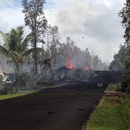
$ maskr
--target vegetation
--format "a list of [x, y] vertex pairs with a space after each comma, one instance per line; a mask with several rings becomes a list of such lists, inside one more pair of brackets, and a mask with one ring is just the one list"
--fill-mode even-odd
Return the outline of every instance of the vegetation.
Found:
[[4, 95], [0, 95], [0, 100], [4, 100], [12, 98], [14, 98], [27, 95], [30, 94], [37, 92], [35, 91], [24, 91], [22, 92], [21, 92], [13, 94]]
[[130, 95], [127, 95], [127, 98], [121, 100], [121, 107], [120, 108], [122, 117], [125, 123], [124, 125], [125, 125], [127, 129], [130, 129]]
[[[47, 25], [47, 21], [44, 14], [43, 7], [45, 3], [45, 0], [22, 0], [23, 12], [25, 15], [25, 25], [29, 27], [31, 29], [32, 33], [31, 33], [25, 37], [24, 36], [24, 31], [23, 26], [21, 26], [15, 29], [13, 29], [7, 34], [1, 33], [4, 38], [4, 44], [0, 45], [0, 57], [1, 71], [8, 68], [9, 72], [14, 73], [13, 70], [15, 70], [16, 76], [16, 82], [17, 84], [19, 80], [23, 85], [28, 86], [28, 84], [32, 87], [32, 81], [39, 79], [43, 82], [47, 81], [51, 82], [55, 79], [56, 70], [60, 68], [61, 67], [66, 66], [68, 59], [73, 65], [73, 67], [82, 68], [82, 69], [86, 68], [94, 70], [107, 70], [108, 68], [107, 64], [101, 61], [101, 59], [96, 55], [92, 55], [87, 48], [83, 52], [80, 48], [76, 46], [73, 40], [69, 37], [66, 38], [66, 42], [61, 44], [60, 40], [60, 36], [58, 26], [55, 26]], [[6, 62], [6, 58], [2, 55], [6, 55], [7, 59], [7, 63], [8, 62], [12, 63], [7, 65]], [[42, 43], [41, 47], [37, 49], [38, 43]], [[6, 66], [6, 68], [5, 68], [1, 66]], [[32, 46], [31, 48], [30, 43], [30, 41]], [[42, 53], [43, 51], [44, 49], [44, 53]]]
[[59, 40], [59, 36], [58, 27], [56, 26], [52, 27], [50, 25], [47, 29], [46, 40], [45, 40], [47, 44], [46, 51], [47, 52], [43, 54], [43, 57], [46, 59], [50, 59], [51, 61], [51, 67], [54, 71], [58, 68], [65, 66], [67, 63], [67, 56], [70, 62], [71, 60], [74, 68], [75, 67], [85, 69], [83, 68], [87, 67], [94, 70], [107, 70], [107, 64], [106, 64], [103, 62], [101, 60], [97, 55], [91, 55], [87, 47], [86, 50], [82, 51], [79, 47], [76, 46], [73, 40], [69, 37], [66, 38], [66, 43], [61, 43]]
[[[87, 124], [86, 130], [129, 130], [130, 128], [130, 97], [128, 96], [126, 96], [126, 98], [112, 97], [104, 97], [101, 101], [101, 102], [94, 112], [92, 114]], [[112, 84], [108, 86], [107, 91], [112, 92], [117, 88], [117, 85], [112, 85]]]
[[18, 83], [19, 73], [19, 69], [20, 63], [21, 65], [24, 61], [24, 57], [28, 56], [29, 54], [34, 52], [36, 49], [40, 51], [44, 51], [40, 48], [34, 48], [28, 49], [28, 44], [31, 38], [32, 34], [32, 33], [28, 35], [24, 38], [23, 39], [24, 31], [22, 26], [18, 27], [15, 31], [15, 29], [13, 29], [7, 34], [2, 33], [4, 32], [0, 32], [4, 38], [4, 46], [0, 45], [0, 53], [6, 55], [8, 59], [8, 62], [13, 62], [15, 67], [16, 77], [16, 83]]
[[127, 45], [128, 58], [130, 61], [130, 18], [129, 20], [130, 14], [130, 1], [128, 0], [126, 0], [126, 3], [124, 5], [126, 6], [124, 7], [123, 8], [119, 13], [119, 16], [122, 17], [122, 25], [125, 29], [125, 35], [124, 33], [125, 42], [126, 46]]
[[106, 97], [105, 96], [103, 104], [101, 106], [97, 107], [95, 111], [94, 111], [90, 117], [90, 121], [89, 119], [86, 130], [116, 130], [120, 129], [122, 130], [128, 130], [126, 129], [125, 129], [124, 124], [122, 117], [119, 113], [120, 113], [119, 108], [120, 107], [115, 107], [114, 103], [113, 105], [114, 98]]
[[121, 11], [120, 10], [119, 15], [122, 19], [122, 25], [124, 29], [125, 27], [125, 32], [124, 36], [125, 40], [125, 45], [120, 46], [120, 50], [119, 50], [118, 54], [116, 54], [114, 55], [114, 59], [111, 63], [109, 67], [109, 69], [113, 71], [113, 70], [116, 71], [124, 71], [125, 80], [124, 78], [122, 82], [121, 81], [122, 86], [121, 91], [130, 93], [130, 18], [129, 20], [130, 12], [130, 1], [126, 0], [126, 3], [123, 5], [125, 5]]
[[117, 90], [119, 86], [119, 84], [109, 84], [105, 92], [113, 92]]
[[127, 60], [126, 58], [124, 65], [125, 63], [125, 73], [124, 73], [126, 78], [122, 83], [123, 90], [129, 92], [130, 94], [130, 17], [129, 19], [130, 15], [130, 1], [128, 0], [125, 1], [127, 2], [123, 5], [125, 5], [121, 11], [120, 10], [119, 15], [122, 19], [122, 25], [125, 29], [125, 35], [124, 33], [125, 43], [127, 47], [127, 52], [126, 50], [127, 54]]
[[126, 45], [122, 45], [121, 44], [120, 49], [117, 54], [114, 55], [114, 60], [110, 63], [109, 70], [114, 71], [124, 71], [125, 69], [125, 65], [124, 64], [127, 58], [128, 58], [127, 53], [127, 49]]
[[[44, 37], [47, 25], [47, 21], [44, 14], [43, 9], [44, 3], [45, 5], [45, 0], [31, 0], [29, 3], [28, 0], [22, 0], [22, 4], [24, 8], [23, 13], [25, 13], [25, 24], [27, 27], [28, 25], [30, 29], [34, 32], [35, 32], [35, 34], [32, 39], [31, 41], [33, 49], [34, 48], [36, 48], [38, 43], [40, 43], [38, 42], [44, 43], [43, 38]], [[35, 52], [33, 56], [33, 58], [35, 62], [35, 68], [34, 70], [36, 74], [37, 72], [37, 67], [38, 61], [37, 50], [35, 50]]]

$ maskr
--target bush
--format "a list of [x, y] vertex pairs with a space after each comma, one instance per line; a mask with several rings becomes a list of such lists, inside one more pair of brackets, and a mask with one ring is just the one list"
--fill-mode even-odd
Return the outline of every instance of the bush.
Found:
[[121, 83], [122, 87], [121, 85], [121, 91], [124, 92], [130, 93], [130, 87], [129, 80], [128, 79], [124, 79]]
[[126, 89], [126, 92], [129, 93], [130, 93], [130, 85], [129, 83]]
[[33, 74], [27, 73], [22, 73], [19, 75], [19, 79], [18, 84], [20, 87], [31, 87], [35, 86], [39, 79], [38, 78], [38, 77]]
[[0, 95], [3, 95], [15, 93], [15, 88], [13, 87], [1, 87], [0, 90]]

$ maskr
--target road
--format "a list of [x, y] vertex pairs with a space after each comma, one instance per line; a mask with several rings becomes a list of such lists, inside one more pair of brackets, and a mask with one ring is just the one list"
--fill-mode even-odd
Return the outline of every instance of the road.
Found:
[[88, 119], [90, 115], [95, 108], [102, 97], [104, 93], [106, 86], [102, 88], [98, 88], [96, 85], [92, 84], [93, 85], [89, 84], [81, 83], [83, 84], [68, 85], [63, 87], [47, 89], [39, 91], [39, 92], [29, 95], [12, 99], [1, 101], [0, 102], [0, 130], [81, 130], [83, 125]]

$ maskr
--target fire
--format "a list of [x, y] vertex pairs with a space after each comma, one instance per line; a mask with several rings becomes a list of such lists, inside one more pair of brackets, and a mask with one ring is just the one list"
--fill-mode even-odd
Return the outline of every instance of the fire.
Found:
[[74, 67], [72, 68], [74, 72], [77, 68], [75, 67]]
[[73, 69], [74, 72], [76, 69], [77, 68], [73, 67], [73, 65], [72, 60], [69, 60], [70, 58], [68, 55], [67, 60], [66, 68]]
[[83, 69], [85, 70], [91, 70], [87, 67], [85, 68]]
[[67, 58], [67, 62], [66, 67], [72, 69], [73, 69], [73, 65], [72, 61], [69, 60], [69, 55]]
[[8, 74], [7, 69], [6, 69], [2, 71], [4, 72], [2, 73]]

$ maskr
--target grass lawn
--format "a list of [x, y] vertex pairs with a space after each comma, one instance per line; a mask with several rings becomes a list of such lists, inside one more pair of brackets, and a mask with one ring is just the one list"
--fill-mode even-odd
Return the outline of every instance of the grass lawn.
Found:
[[[96, 110], [92, 113], [88, 122], [85, 130], [130, 130], [130, 101], [130, 97], [128, 94], [125, 99], [117, 97], [104, 97], [99, 106], [97, 106]], [[117, 85], [112, 85], [110, 84], [107, 89], [106, 91], [108, 92], [113, 91], [117, 88]]]
[[3, 100], [17, 97], [26, 95], [31, 94], [37, 92], [35, 91], [19, 91], [18, 93], [14, 94], [0, 95], [0, 100]]
[[116, 89], [117, 91], [118, 84], [109, 84], [105, 92], [115, 92]]

